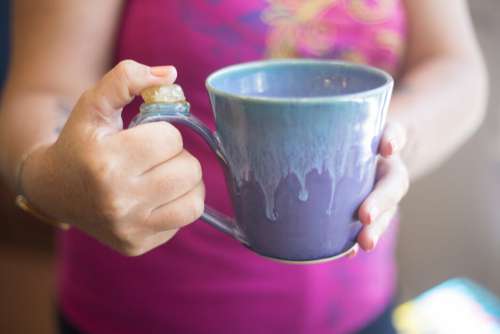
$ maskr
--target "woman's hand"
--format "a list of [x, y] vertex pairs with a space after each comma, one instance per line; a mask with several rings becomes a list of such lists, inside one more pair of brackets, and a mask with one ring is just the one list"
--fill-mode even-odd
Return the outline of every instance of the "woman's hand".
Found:
[[366, 251], [372, 251], [376, 246], [378, 241], [386, 230], [393, 218], [397, 210], [399, 203], [406, 193], [409, 186], [409, 177], [407, 169], [399, 155], [406, 142], [406, 134], [402, 126], [397, 123], [388, 123], [385, 129], [380, 145], [379, 152], [381, 156], [377, 168], [377, 180], [374, 189], [361, 205], [358, 214], [360, 221], [364, 225], [358, 237], [358, 246], [349, 255], [350, 257], [355, 256], [358, 251], [359, 247]]
[[122, 130], [121, 111], [136, 95], [149, 86], [172, 83], [176, 77], [175, 67], [150, 67], [131, 61], [123, 61], [80, 97], [56, 143], [51, 146], [37, 150], [26, 160], [21, 179], [25, 193], [34, 206], [46, 214], [76, 227], [123, 254], [134, 256], [142, 254], [168, 241], [179, 228], [194, 221], [201, 216], [204, 206], [204, 189], [200, 162], [184, 149], [181, 135], [176, 128], [165, 122], [145, 124], [126, 130]]

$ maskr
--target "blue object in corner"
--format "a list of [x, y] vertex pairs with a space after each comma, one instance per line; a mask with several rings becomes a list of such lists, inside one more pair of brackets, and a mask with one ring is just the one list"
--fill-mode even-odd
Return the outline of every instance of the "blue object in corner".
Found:
[[8, 64], [9, 48], [9, 36], [10, 14], [10, 0], [0, 0], [0, 87], [2, 86], [5, 80], [7, 69]]

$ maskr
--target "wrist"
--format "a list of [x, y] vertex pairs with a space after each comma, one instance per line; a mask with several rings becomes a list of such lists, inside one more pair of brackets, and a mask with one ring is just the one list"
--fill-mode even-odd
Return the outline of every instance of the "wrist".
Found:
[[41, 145], [34, 149], [24, 156], [20, 162], [16, 179], [16, 189], [17, 193], [16, 202], [19, 207], [41, 220], [45, 222], [63, 227], [59, 222], [61, 215], [50, 203], [57, 203], [57, 199], [53, 198], [53, 191], [56, 180], [51, 156], [51, 145]]

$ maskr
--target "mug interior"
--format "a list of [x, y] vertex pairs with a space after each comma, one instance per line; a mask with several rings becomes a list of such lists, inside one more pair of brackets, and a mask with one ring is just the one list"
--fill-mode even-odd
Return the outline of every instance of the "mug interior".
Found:
[[309, 60], [270, 60], [236, 65], [225, 68], [214, 73], [207, 80], [207, 86], [208, 90], [216, 93], [245, 98], [298, 99], [335, 97], [365, 93], [380, 89], [393, 82], [391, 76], [383, 71], [367, 66], [335, 61]]

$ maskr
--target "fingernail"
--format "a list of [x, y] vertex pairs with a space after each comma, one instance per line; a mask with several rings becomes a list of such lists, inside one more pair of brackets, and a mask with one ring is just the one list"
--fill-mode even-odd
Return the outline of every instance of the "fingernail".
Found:
[[172, 75], [176, 73], [176, 71], [175, 67], [171, 66], [156, 66], [150, 68], [150, 71], [152, 75], [160, 77], [164, 77], [168, 75]]
[[358, 244], [356, 244], [351, 251], [347, 256], [348, 259], [350, 259], [354, 258], [357, 254], [359, 250], [359, 248]]
[[395, 150], [396, 149], [395, 144], [393, 140], [390, 140], [388, 143], [388, 154], [389, 156], [394, 154]]
[[388, 139], [388, 146], [389, 150], [388, 154], [389, 156], [394, 154], [395, 153], [399, 150], [398, 142], [399, 141], [395, 139], [397, 138], [392, 138]]

